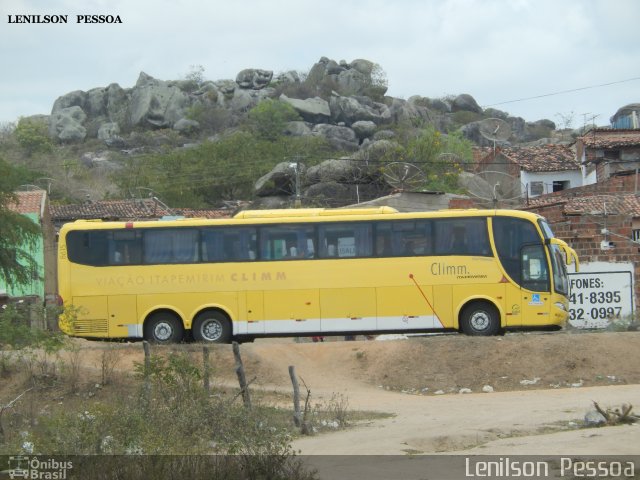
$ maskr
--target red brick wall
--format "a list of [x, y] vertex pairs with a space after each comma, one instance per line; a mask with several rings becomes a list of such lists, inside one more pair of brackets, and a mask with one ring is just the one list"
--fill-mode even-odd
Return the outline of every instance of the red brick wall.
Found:
[[[564, 240], [575, 249], [581, 262], [615, 262], [634, 263], [635, 267], [634, 282], [635, 287], [636, 311], [640, 306], [640, 246], [631, 240], [633, 219], [631, 214], [610, 215], [606, 216], [606, 228], [612, 233], [606, 236], [601, 232], [605, 225], [605, 218], [600, 215], [574, 215], [564, 213], [566, 197], [590, 194], [605, 194], [634, 193], [636, 179], [635, 175], [621, 177], [614, 177], [603, 183], [567, 190], [553, 194], [558, 197], [558, 202], [540, 207], [526, 207], [525, 209], [539, 214], [545, 217], [553, 229], [556, 236]], [[608, 250], [601, 250], [601, 241], [606, 240], [614, 242], [615, 248]]]

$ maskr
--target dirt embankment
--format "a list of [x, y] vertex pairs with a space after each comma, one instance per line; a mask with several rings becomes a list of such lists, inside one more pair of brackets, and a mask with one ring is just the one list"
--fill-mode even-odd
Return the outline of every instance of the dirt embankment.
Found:
[[[285, 386], [289, 384], [287, 365], [295, 365], [298, 372], [310, 386], [322, 389], [359, 385], [417, 394], [456, 393], [465, 388], [478, 393], [486, 386], [490, 386], [496, 391], [505, 391], [615, 385], [640, 383], [640, 332], [567, 333], [552, 333], [509, 334], [503, 337], [469, 337], [458, 335], [415, 337], [406, 340], [309, 343], [295, 343], [286, 339], [258, 341], [254, 344], [243, 344], [241, 349], [249, 370], [263, 383]], [[225, 346], [216, 351], [220, 369], [225, 370], [224, 364], [230, 366], [230, 354]]]

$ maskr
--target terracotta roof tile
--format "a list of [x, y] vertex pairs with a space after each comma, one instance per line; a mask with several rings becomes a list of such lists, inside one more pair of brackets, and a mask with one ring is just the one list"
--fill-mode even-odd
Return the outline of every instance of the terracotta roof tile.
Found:
[[30, 191], [24, 191], [14, 192], [16, 196], [17, 202], [8, 204], [8, 208], [12, 211], [23, 214], [37, 214], [38, 216], [42, 216], [43, 203], [46, 199], [46, 191], [42, 190], [34, 190]]
[[580, 138], [586, 147], [590, 148], [601, 149], [629, 146], [640, 146], [640, 130], [614, 129], [595, 128], [591, 130], [586, 134]]
[[596, 214], [601, 215], [605, 213], [613, 215], [625, 214], [634, 217], [640, 217], [640, 198], [633, 193], [618, 193], [614, 195], [608, 194], [584, 194], [577, 196], [545, 195], [529, 199], [527, 209], [547, 206], [555, 204], [564, 204], [563, 209], [563, 213], [570, 215], [591, 215]]
[[517, 147], [501, 148], [502, 155], [511, 160], [518, 165], [525, 171], [538, 172], [549, 172], [573, 170], [580, 170], [580, 164], [577, 160], [574, 151], [567, 146], [555, 144], [549, 144], [533, 147]]
[[165, 216], [173, 215], [194, 218], [222, 218], [230, 216], [230, 210], [207, 210], [185, 209], [169, 209], [151, 199], [133, 199], [129, 200], [111, 200], [69, 205], [51, 205], [52, 218], [56, 222], [62, 222], [83, 219], [124, 220], [156, 219]]

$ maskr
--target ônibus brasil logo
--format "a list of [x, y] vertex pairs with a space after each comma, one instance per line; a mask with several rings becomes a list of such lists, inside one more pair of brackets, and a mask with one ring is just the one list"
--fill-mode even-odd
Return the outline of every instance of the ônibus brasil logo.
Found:
[[45, 459], [41, 459], [36, 456], [31, 457], [19, 455], [17, 456], [10, 456], [8, 461], [9, 467], [8, 474], [11, 479], [21, 478], [25, 479], [50, 480], [66, 480], [68, 471], [73, 468], [72, 461], [62, 461], [50, 458]]

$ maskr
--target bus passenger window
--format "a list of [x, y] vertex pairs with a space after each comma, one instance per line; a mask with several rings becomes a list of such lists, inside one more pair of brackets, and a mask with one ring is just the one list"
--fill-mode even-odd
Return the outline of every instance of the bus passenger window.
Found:
[[318, 254], [320, 258], [343, 258], [366, 257], [371, 255], [372, 247], [371, 236], [372, 226], [370, 223], [360, 222], [359, 223], [339, 224], [323, 224], [318, 227], [319, 233], [320, 250]]
[[465, 228], [457, 226], [453, 228], [451, 244], [451, 253], [456, 254], [464, 254], [468, 253], [468, 248], [466, 238]]

